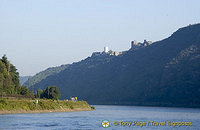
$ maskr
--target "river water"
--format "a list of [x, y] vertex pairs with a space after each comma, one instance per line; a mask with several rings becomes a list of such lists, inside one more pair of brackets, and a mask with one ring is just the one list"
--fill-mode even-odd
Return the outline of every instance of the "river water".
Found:
[[[147, 129], [158, 129], [162, 130], [173, 129], [181, 129], [179, 130], [188, 129], [195, 130], [200, 129], [200, 109], [188, 108], [180, 108], [158, 107], [152, 107], [130, 106], [122, 106], [100, 105], [95, 105], [96, 111], [68, 112], [46, 113], [24, 114], [16, 114], [0, 115], [0, 129], [29, 129], [27, 130], [35, 129], [39, 129], [43, 130], [48, 129], [60, 129], [60, 130], [64, 129], [69, 130], [74, 129], [78, 129], [82, 130], [87, 129], [106, 129], [106, 130], [111, 129], [115, 130], [120, 129], [136, 129], [140, 130]], [[191, 126], [169, 126], [168, 121], [173, 122], [191, 122]], [[108, 128], [104, 128], [102, 125], [102, 120], [108, 120], [109, 124]], [[156, 122], [160, 123], [159, 127], [156, 124]], [[138, 126], [143, 124], [145, 126]], [[148, 121], [150, 123], [147, 125]], [[130, 123], [130, 126], [127, 124]], [[161, 122], [163, 122], [162, 126]], [[114, 124], [115, 121], [115, 126]]]

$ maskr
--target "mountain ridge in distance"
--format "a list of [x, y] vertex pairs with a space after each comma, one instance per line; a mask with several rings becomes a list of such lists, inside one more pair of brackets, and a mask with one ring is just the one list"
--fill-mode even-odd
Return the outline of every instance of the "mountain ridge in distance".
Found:
[[61, 71], [68, 67], [68, 65], [60, 65], [62, 66], [50, 67], [45, 70], [40, 72], [35, 75], [28, 78], [23, 84], [24, 86], [28, 86], [30, 88], [34, 86], [34, 84], [35, 84], [41, 81], [51, 75], [53, 75], [60, 72]]
[[28, 80], [28, 79], [32, 77], [33, 76], [20, 76], [19, 78], [21, 86], [22, 85]]
[[52, 85], [56, 85], [62, 93], [61, 95], [62, 99], [71, 97], [72, 96], [77, 96], [81, 100], [85, 100], [92, 104], [107, 104], [130, 105], [168, 106], [187, 107], [200, 107], [200, 64], [200, 24], [196, 24], [185, 27], [179, 29], [169, 37], [163, 40], [156, 42], [149, 46], [136, 50], [130, 50], [119, 56], [113, 56], [105, 55], [98, 57], [89, 57], [81, 61], [71, 65], [62, 71], [53, 75], [51, 75], [34, 85], [34, 89], [43, 88]]

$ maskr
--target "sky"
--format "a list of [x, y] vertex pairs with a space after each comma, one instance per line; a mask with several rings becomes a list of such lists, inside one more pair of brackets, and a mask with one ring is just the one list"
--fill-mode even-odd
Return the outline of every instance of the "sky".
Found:
[[158, 41], [168, 37], [179, 28], [192, 24], [200, 23], [200, 1], [198, 0], [0, 0], [0, 57], [6, 54], [10, 62], [15, 65], [21, 76], [26, 76], [33, 75], [49, 67], [58, 66], [64, 64], [70, 64], [86, 58], [94, 52], [102, 52], [105, 45], [114, 51], [122, 51], [130, 49], [130, 43], [133, 39], [141, 42], [145, 39], [152, 41]]

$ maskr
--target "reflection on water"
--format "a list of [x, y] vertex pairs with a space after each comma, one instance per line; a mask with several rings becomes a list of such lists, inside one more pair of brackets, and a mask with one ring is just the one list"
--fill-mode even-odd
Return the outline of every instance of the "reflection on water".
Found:
[[[96, 111], [74, 112], [57, 113], [25, 114], [20, 114], [0, 115], [0, 129], [104, 129], [101, 125], [102, 120], [106, 119], [110, 121], [110, 127], [105, 129], [140, 129], [138, 130], [147, 129], [190, 129], [192, 130], [200, 128], [200, 109], [186, 108], [179, 108], [157, 107], [151, 107], [129, 106], [116, 106], [100, 105], [96, 105]], [[184, 122], [192, 122], [192, 126], [182, 126], [178, 127], [178, 126], [174, 127], [170, 126], [142, 126], [144, 127], [136, 126], [119, 126], [121, 125], [114, 126], [113, 121], [122, 121], [129, 122], [136, 121], [145, 122], [152, 121], [161, 122], [165, 121]]]

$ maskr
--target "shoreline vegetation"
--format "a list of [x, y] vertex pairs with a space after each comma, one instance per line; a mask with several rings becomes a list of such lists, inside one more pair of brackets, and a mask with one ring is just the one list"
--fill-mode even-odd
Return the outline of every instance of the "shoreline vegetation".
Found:
[[46, 90], [38, 89], [36, 93], [35, 94], [34, 88], [29, 88], [26, 86], [21, 86], [19, 82], [19, 73], [14, 65], [10, 63], [5, 54], [0, 60], [0, 98], [0, 114], [24, 113], [31, 113], [52, 112], [61, 112], [80, 111], [84, 111], [93, 110], [94, 108], [95, 107], [89, 105], [86, 101], [78, 101], [76, 96], [76, 100], [67, 101], [69, 100], [59, 100], [61, 94], [59, 90], [56, 86], [47, 86]]
[[65, 112], [84, 111], [90, 111], [95, 109], [94, 107], [89, 105], [86, 101], [76, 101], [60, 100], [42, 99], [14, 99], [4, 98], [0, 98], [0, 115], [4, 114], [8, 114], [27, 113], [38, 113], [57, 112]]

